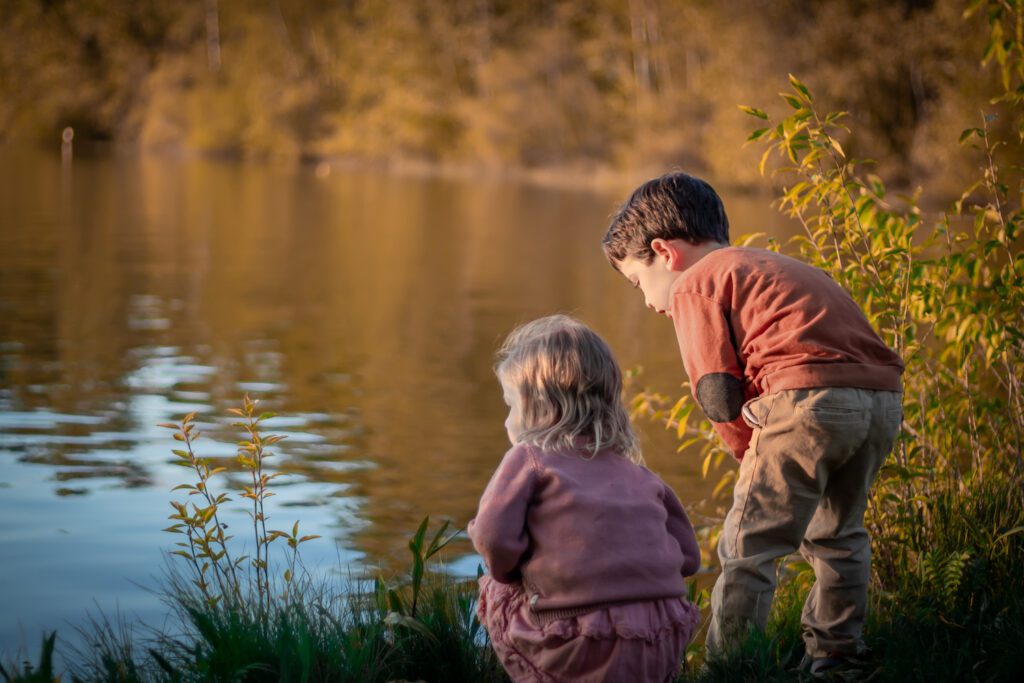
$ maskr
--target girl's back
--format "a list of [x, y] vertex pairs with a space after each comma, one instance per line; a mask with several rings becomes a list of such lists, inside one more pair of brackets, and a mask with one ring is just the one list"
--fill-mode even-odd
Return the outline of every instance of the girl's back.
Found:
[[[584, 451], [547, 452], [520, 444], [526, 458], [537, 473], [526, 520], [533, 551], [522, 565], [523, 582], [537, 610], [562, 608], [566, 606], [679, 596], [686, 592], [682, 574], [695, 571], [699, 563], [699, 552], [692, 532], [673, 493], [656, 475], [613, 451], [602, 451], [592, 457]], [[670, 522], [677, 530], [676, 536], [670, 532]]]
[[700, 556], [693, 530], [674, 492], [643, 465], [637, 442], [621, 400], [621, 373], [606, 343], [587, 326], [564, 316], [553, 316], [520, 327], [505, 341], [496, 370], [510, 411], [505, 426], [512, 443], [483, 493], [476, 517], [467, 529], [490, 572], [482, 578], [478, 613], [507, 672], [514, 680], [665, 681], [677, 672], [681, 655], [697, 627], [699, 612], [682, 598], [686, 591], [683, 577], [697, 571]]

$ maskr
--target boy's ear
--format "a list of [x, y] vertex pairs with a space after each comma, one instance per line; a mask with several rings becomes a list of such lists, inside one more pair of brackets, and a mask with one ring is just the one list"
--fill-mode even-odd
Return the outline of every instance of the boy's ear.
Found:
[[651, 241], [651, 249], [654, 251], [656, 260], [665, 264], [669, 270], [677, 270], [682, 262], [682, 255], [677, 245], [673, 242], [661, 238], [657, 238]]

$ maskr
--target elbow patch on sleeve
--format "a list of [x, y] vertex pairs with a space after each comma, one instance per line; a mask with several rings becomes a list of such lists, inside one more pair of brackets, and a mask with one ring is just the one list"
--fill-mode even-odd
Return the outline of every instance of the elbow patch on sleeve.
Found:
[[740, 416], [745, 397], [743, 384], [741, 380], [732, 375], [725, 373], [711, 373], [701, 377], [696, 386], [695, 393], [697, 401], [709, 419], [713, 422], [720, 423], [731, 422]]

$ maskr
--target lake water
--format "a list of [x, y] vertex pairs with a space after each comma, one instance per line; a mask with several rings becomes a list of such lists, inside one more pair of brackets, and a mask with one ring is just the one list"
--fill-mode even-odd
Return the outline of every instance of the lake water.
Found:
[[[59, 155], [0, 146], [0, 658], [22, 646], [35, 653], [44, 628], [74, 642], [74, 627], [98, 610], [160, 625], [166, 612], [154, 589], [175, 538], [164, 532], [173, 486], [188, 480], [188, 472], [172, 465], [170, 433], [156, 426], [195, 410], [205, 437], [196, 444], [200, 455], [230, 458], [241, 435], [226, 412], [248, 394], [281, 416], [266, 423], [270, 431], [288, 436], [270, 463], [285, 474], [268, 506], [271, 527], [287, 528], [300, 519], [302, 532], [323, 536], [303, 546], [306, 565], [340, 582], [359, 572], [405, 568], [407, 540], [425, 514], [464, 527], [506, 445], [502, 397], [491, 372], [494, 350], [514, 325], [551, 312], [572, 312], [610, 341], [624, 367], [644, 366], [643, 384], [673, 394], [684, 377], [669, 322], [644, 310], [641, 298], [605, 262], [598, 245], [610, 214], [630, 190], [565, 190], [495, 179], [450, 179], [335, 169], [327, 175], [310, 168], [142, 157], [82, 156], [63, 164]], [[708, 497], [697, 456], [676, 454], [672, 436], [651, 424], [641, 425], [648, 464], [676, 488], [685, 503]], [[781, 235], [790, 229], [764, 196], [724, 194], [735, 235], [758, 230]], [[453, 545], [446, 558], [449, 571], [471, 576], [480, 560], [464, 542]], [[241, 530], [247, 519], [238, 511], [227, 520]]]

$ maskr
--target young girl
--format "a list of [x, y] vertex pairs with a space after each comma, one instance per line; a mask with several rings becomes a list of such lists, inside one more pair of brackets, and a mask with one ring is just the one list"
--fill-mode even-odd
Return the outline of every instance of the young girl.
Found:
[[481, 578], [478, 614], [505, 669], [514, 681], [667, 681], [677, 674], [685, 648], [699, 624], [699, 611], [681, 597], [686, 593], [684, 578], [699, 569], [700, 554], [692, 527], [674, 492], [643, 465], [636, 437], [621, 401], [622, 375], [607, 344], [592, 330], [572, 318], [558, 314], [516, 328], [503, 345], [496, 369], [510, 412], [505, 424], [512, 444], [483, 493], [476, 518], [469, 523], [468, 533], [491, 573]]

